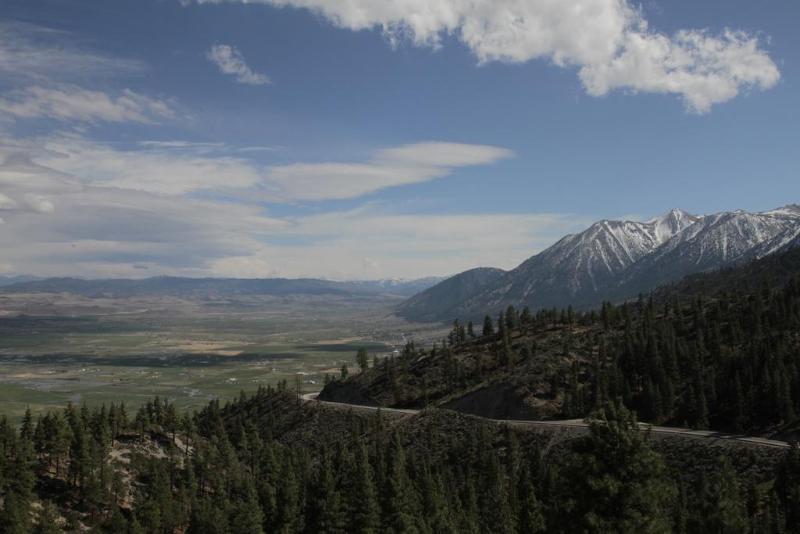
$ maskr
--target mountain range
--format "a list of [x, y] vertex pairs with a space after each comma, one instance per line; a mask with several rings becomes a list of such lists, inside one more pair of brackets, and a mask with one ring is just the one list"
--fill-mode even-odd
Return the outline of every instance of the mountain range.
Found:
[[334, 281], [319, 279], [296, 279], [276, 278], [254, 279], [218, 278], [191, 278], [162, 276], [142, 279], [86, 279], [65, 277], [17, 281], [13, 280], [8, 284], [0, 284], [0, 293], [69, 293], [90, 297], [126, 297], [159, 295], [185, 297], [218, 297], [252, 295], [286, 296], [291, 295], [336, 295], [340, 296], [385, 295], [400, 297], [408, 297], [440, 282], [443, 278], [431, 277], [414, 280], [391, 279], [364, 281]]
[[531, 257], [514, 269], [506, 272], [491, 270], [491, 276], [475, 280], [475, 269], [458, 274], [410, 298], [398, 307], [398, 314], [408, 319], [422, 321], [476, 318], [499, 311], [510, 305], [535, 309], [572, 306], [579, 309], [595, 307], [605, 301], [620, 301], [680, 279], [689, 274], [714, 270], [759, 258], [800, 245], [800, 205], [790, 205], [775, 210], [753, 213], [742, 210], [699, 216], [675, 209], [646, 222], [603, 220], [595, 223], [582, 232], [566, 236], [547, 249]]

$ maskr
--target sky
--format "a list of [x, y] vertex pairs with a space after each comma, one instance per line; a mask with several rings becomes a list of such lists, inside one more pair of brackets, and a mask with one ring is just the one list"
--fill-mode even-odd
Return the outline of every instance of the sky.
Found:
[[604, 218], [648, 219], [677, 206], [697, 215], [736, 209], [761, 211], [800, 201], [800, 64], [800, 4], [794, 0], [644, 0], [306, 0], [2, 0], [0, 24], [0, 274], [137, 278], [160, 275], [240, 277], [411, 278], [448, 275], [477, 266], [512, 268], [565, 235]]

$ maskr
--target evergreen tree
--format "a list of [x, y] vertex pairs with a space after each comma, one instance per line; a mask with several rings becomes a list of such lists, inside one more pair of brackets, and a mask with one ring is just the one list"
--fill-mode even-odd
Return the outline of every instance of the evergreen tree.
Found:
[[494, 335], [494, 328], [492, 318], [487, 314], [484, 319], [482, 333], [483, 337], [488, 337]]
[[346, 520], [343, 506], [342, 497], [336, 485], [335, 476], [333, 472], [330, 459], [327, 453], [323, 452], [321, 461], [309, 492], [310, 498], [306, 524], [306, 531], [310, 533], [331, 534], [344, 533], [346, 528]]
[[531, 479], [531, 474], [530, 470], [527, 466], [520, 476], [518, 489], [519, 509], [517, 528], [517, 532], [533, 534], [546, 531], [542, 504], [536, 497], [534, 485]]
[[36, 525], [32, 532], [35, 534], [59, 534], [64, 531], [59, 527], [60, 521], [59, 512], [53, 503], [49, 501], [44, 501], [38, 514], [37, 515]]
[[363, 348], [359, 348], [356, 357], [357, 363], [361, 371], [365, 371], [369, 367], [368, 354], [366, 349], [362, 347]]
[[368, 457], [366, 448], [362, 442], [357, 449], [355, 481], [350, 498], [350, 521], [348, 531], [357, 534], [375, 534], [379, 532], [380, 524], [380, 509], [377, 492], [374, 480], [373, 470]]
[[414, 532], [418, 530], [416, 526], [416, 509], [412, 493], [412, 488], [406, 468], [405, 454], [397, 433], [393, 433], [388, 453], [387, 464], [387, 473], [385, 479], [385, 491], [382, 506], [382, 522], [384, 531], [390, 531], [398, 533]]
[[565, 467], [561, 490], [556, 498], [561, 511], [561, 526], [574, 522], [576, 531], [635, 533], [640, 532], [670, 532], [669, 505], [675, 494], [674, 485], [669, 481], [664, 463], [661, 457], [651, 449], [645, 436], [640, 433], [634, 415], [619, 403], [608, 404], [596, 414], [590, 423], [590, 435], [577, 441]]

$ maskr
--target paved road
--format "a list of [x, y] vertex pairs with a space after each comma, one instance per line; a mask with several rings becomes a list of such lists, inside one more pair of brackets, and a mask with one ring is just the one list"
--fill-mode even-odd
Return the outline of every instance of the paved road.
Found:
[[[695, 430], [683, 428], [655, 426], [640, 422], [640, 429], [649, 431], [654, 434], [665, 435], [677, 435], [694, 438], [740, 442], [759, 446], [777, 448], [788, 448], [789, 444], [787, 442], [758, 437], [754, 437], [723, 433], [715, 431]], [[317, 399], [318, 393], [308, 393], [300, 396], [305, 402], [317, 402], [329, 406], [350, 409], [370, 411], [380, 410], [385, 413], [396, 413], [410, 415], [418, 414], [421, 410], [388, 408], [344, 403], [339, 402], [321, 401]], [[541, 427], [576, 428], [588, 428], [588, 424], [582, 419], [551, 421], [519, 420], [510, 420], [488, 419], [493, 422], [518, 426]]]

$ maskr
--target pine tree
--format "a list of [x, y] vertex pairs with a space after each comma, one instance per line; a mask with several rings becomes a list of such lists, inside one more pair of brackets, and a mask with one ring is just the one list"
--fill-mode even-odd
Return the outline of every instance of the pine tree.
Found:
[[663, 459], [651, 449], [646, 437], [640, 433], [634, 416], [620, 403], [605, 405], [590, 422], [590, 435], [577, 441], [565, 467], [560, 490], [556, 498], [565, 525], [575, 521], [573, 529], [578, 531], [635, 533], [640, 532], [670, 532], [669, 504], [675, 493], [674, 485], [669, 481]]
[[800, 532], [800, 446], [795, 441], [786, 453], [782, 461], [777, 468], [777, 474], [775, 482], [775, 492], [780, 502], [787, 524], [792, 526], [792, 532]]
[[484, 319], [482, 333], [482, 337], [494, 336], [494, 328], [492, 318], [487, 314]]
[[290, 534], [296, 532], [302, 524], [300, 516], [299, 487], [294, 468], [292, 464], [290, 455], [285, 455], [280, 477], [278, 481], [277, 508], [278, 515], [275, 524], [275, 531], [284, 534]]
[[242, 476], [242, 480], [238, 481], [231, 504], [229, 511], [229, 523], [232, 532], [243, 532], [255, 534], [262, 534], [263, 515], [259, 505], [258, 498], [252, 479], [248, 476]]
[[535, 534], [541, 532], [545, 532], [545, 524], [542, 504], [536, 497], [534, 486], [532, 482], [530, 469], [527, 465], [520, 477], [519, 482], [518, 494], [519, 502], [519, 510], [517, 526], [517, 533]]
[[15, 492], [8, 492], [4, 497], [4, 501], [3, 508], [0, 512], [0, 532], [7, 534], [29, 534], [31, 530], [30, 511], [30, 502], [24, 499]]
[[53, 503], [49, 501], [44, 501], [40, 510], [37, 516], [36, 525], [33, 531], [34, 534], [58, 534], [63, 532], [59, 525], [60, 521], [60, 517], [57, 509]]
[[496, 454], [491, 454], [487, 467], [486, 478], [482, 494], [482, 503], [481, 518], [484, 531], [502, 534], [513, 534], [515, 530], [515, 522], [509, 504], [509, 495], [506, 478]]
[[376, 534], [380, 528], [380, 508], [374, 480], [373, 470], [365, 446], [362, 442], [357, 449], [357, 455], [355, 463], [356, 470], [354, 484], [350, 498], [350, 521], [348, 531], [357, 534]]
[[369, 365], [368, 358], [368, 354], [366, 349], [362, 347], [363, 348], [359, 348], [356, 357], [357, 363], [359, 367], [362, 372], [368, 369]]
[[388, 453], [385, 493], [382, 502], [382, 521], [384, 530], [391, 530], [396, 533], [407, 532], [412, 532], [416, 530], [415, 520], [416, 510], [413, 500], [412, 489], [406, 468], [405, 454], [397, 433], [393, 433]]
[[337, 534], [345, 532], [346, 522], [341, 495], [337, 487], [329, 456], [324, 450], [316, 475], [312, 480], [312, 485], [309, 489], [309, 500], [306, 527], [308, 532], [324, 534]]
[[723, 457], [717, 470], [717, 476], [712, 488], [712, 500], [711, 505], [704, 513], [705, 522], [704, 527], [710, 532], [736, 533], [746, 531], [748, 525], [743, 502], [739, 491], [735, 473], [728, 458]]

